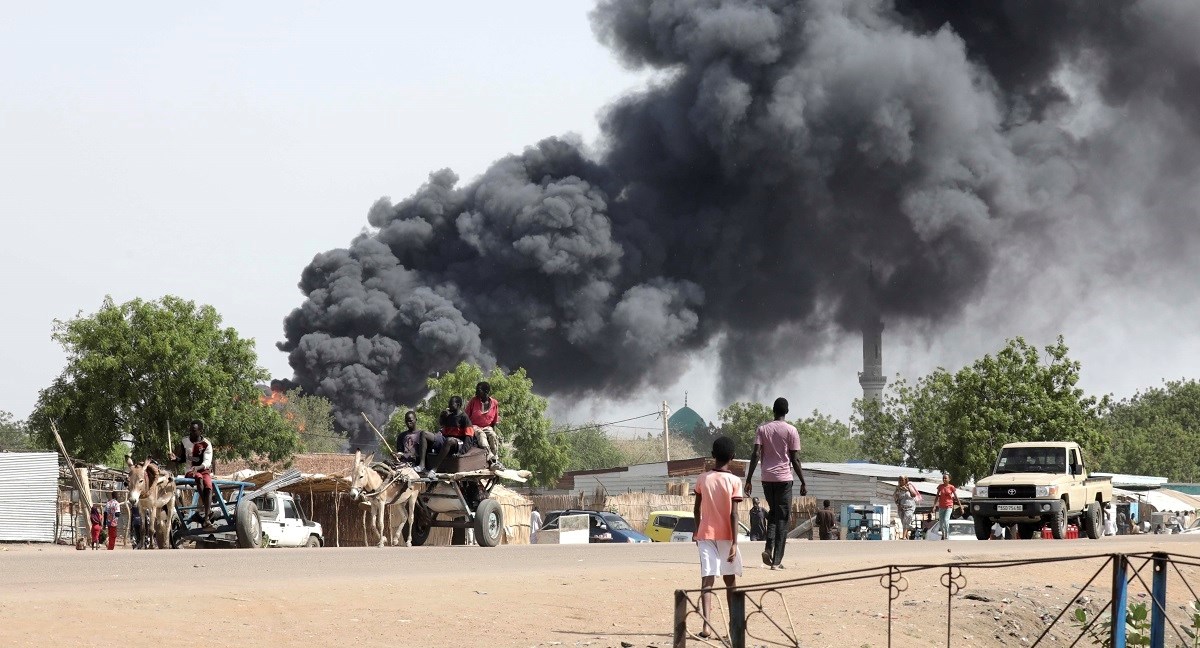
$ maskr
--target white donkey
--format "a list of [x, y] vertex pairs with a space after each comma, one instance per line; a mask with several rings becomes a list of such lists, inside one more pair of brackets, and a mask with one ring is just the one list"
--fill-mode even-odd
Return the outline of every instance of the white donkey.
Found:
[[[418, 481], [419, 476], [414, 469], [408, 466], [402, 466], [386, 479], [374, 469], [374, 454], [365, 457], [356, 450], [354, 467], [351, 474], [350, 496], [370, 508], [370, 527], [376, 539], [375, 546], [384, 547], [385, 539], [394, 546], [398, 546], [401, 540], [402, 530], [406, 521], [415, 519], [415, 510], [418, 496], [424, 489], [424, 484]], [[389, 533], [385, 533], [385, 511], [390, 509], [392, 528]], [[408, 535], [403, 538], [406, 546], [411, 546], [412, 525], [409, 525]]]
[[151, 548], [157, 542], [158, 548], [169, 548], [171, 522], [174, 516], [174, 505], [176, 493], [176, 485], [170, 473], [154, 465], [148, 460], [140, 464], [135, 464], [130, 457], [126, 455], [126, 463], [129, 474], [128, 487], [128, 497], [131, 506], [137, 506], [141, 512], [143, 537]]

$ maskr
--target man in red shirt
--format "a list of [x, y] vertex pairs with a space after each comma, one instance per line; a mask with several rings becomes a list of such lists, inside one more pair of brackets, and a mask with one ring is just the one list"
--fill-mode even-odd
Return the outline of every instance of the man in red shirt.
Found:
[[937, 520], [935, 524], [940, 526], [941, 540], [949, 540], [949, 521], [953, 507], [960, 504], [956, 492], [956, 487], [952, 484], [948, 473], [942, 473], [942, 483], [938, 485], [936, 497]]
[[494, 464], [498, 464], [498, 455], [500, 448], [498, 433], [495, 428], [500, 421], [498, 401], [490, 395], [491, 386], [487, 381], [477, 383], [475, 395], [466, 405], [466, 414], [476, 431], [476, 440], [479, 446], [488, 452], [488, 462]]
[[476, 435], [469, 419], [462, 410], [462, 398], [456, 395], [449, 398], [447, 409], [442, 411], [439, 417], [440, 436], [445, 440], [432, 465], [428, 466], [427, 477], [437, 477], [437, 471], [446, 457], [452, 452], [459, 454], [465, 454], [475, 446]]

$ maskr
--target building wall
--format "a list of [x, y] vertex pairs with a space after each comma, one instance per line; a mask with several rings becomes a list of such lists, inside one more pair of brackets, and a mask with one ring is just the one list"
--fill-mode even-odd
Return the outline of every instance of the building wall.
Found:
[[22, 452], [18, 453], [0, 453], [0, 541], [53, 542], [57, 515], [58, 471], [57, 454], [41, 452]]

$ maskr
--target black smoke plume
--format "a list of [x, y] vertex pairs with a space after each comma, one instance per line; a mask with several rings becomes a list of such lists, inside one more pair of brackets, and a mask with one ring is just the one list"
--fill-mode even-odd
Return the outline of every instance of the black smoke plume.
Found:
[[[616, 101], [602, 117], [602, 138], [593, 154], [571, 138], [550, 138], [501, 160], [467, 185], [449, 170], [438, 171], [409, 199], [377, 202], [368, 215], [371, 228], [347, 247], [318, 254], [300, 277], [306, 301], [286, 318], [284, 343], [296, 380], [305, 390], [332, 398], [340, 427], [361, 431], [360, 410], [381, 421], [395, 405], [420, 399], [427, 376], [464, 362], [527, 368], [541, 392], [628, 395], [643, 386], [671, 384], [697, 349], [717, 345], [723, 391], [734, 396], [787, 370], [877, 310], [886, 320], [938, 325], [980, 296], [1001, 256], [1021, 240], [1036, 261], [1120, 237], [1115, 227], [1144, 227], [1149, 244], [1193, 248], [1200, 102], [1200, 2], [983, 1], [651, 0], [600, 2], [591, 15], [596, 34], [626, 65], [664, 72], [650, 87]], [[867, 290], [869, 265], [880, 279], [877, 289]], [[1153, 199], [1136, 217], [1126, 207]], [[1120, 162], [1135, 153], [1136, 171]]]

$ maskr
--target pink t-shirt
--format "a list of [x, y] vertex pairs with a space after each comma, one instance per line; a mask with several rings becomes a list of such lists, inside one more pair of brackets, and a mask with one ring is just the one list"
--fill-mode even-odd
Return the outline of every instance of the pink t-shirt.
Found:
[[761, 447], [760, 453], [762, 468], [761, 482], [784, 482], [793, 480], [789, 451], [799, 451], [801, 447], [799, 434], [795, 427], [784, 421], [773, 421], [757, 427], [754, 444]]
[[696, 540], [734, 540], [734, 531], [731, 526], [731, 514], [735, 503], [743, 500], [742, 481], [730, 472], [724, 470], [704, 472], [697, 480], [694, 492], [701, 496], [700, 518], [697, 522], [697, 528], [692, 538]]

